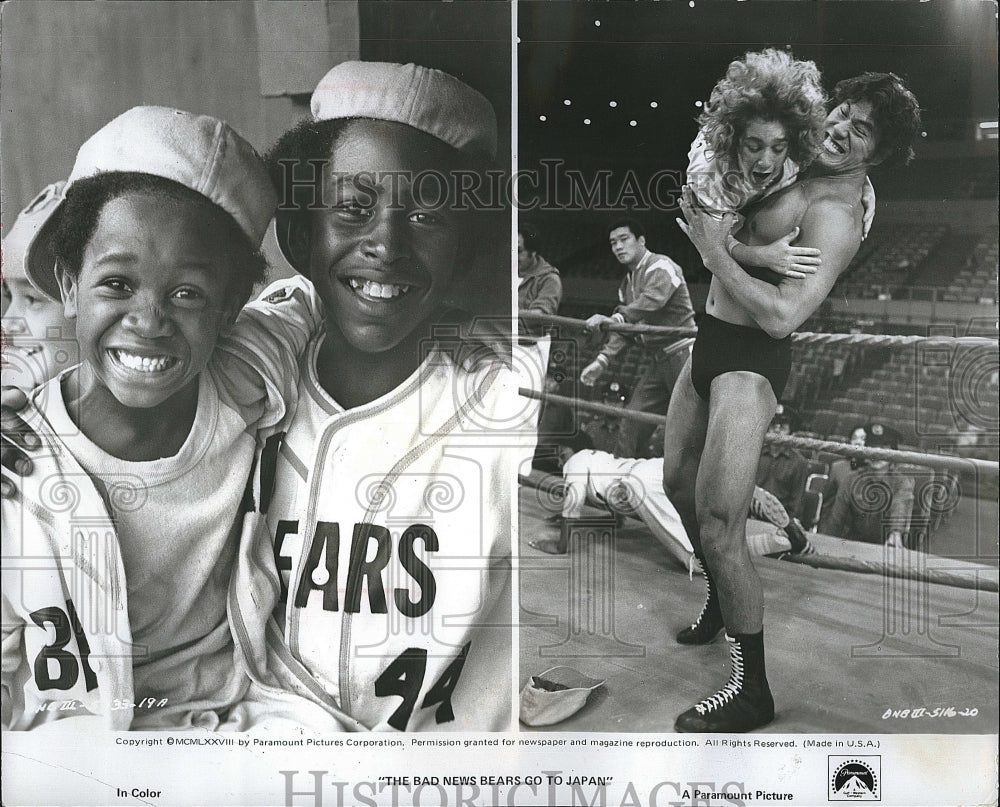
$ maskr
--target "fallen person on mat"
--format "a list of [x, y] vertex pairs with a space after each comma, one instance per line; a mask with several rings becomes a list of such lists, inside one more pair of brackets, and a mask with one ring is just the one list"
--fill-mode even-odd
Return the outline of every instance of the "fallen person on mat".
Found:
[[[568, 550], [570, 531], [578, 525], [586, 504], [607, 509], [615, 515], [635, 517], [642, 521], [673, 558], [687, 569], [698, 569], [692, 546], [678, 513], [662, 489], [663, 458], [637, 459], [616, 457], [610, 453], [589, 449], [576, 452], [563, 465], [563, 476], [565, 485], [562, 513], [558, 518], [560, 533], [557, 539], [548, 538], [529, 542], [531, 546], [549, 554], [565, 554]], [[776, 534], [754, 530], [747, 533], [748, 548], [753, 555], [770, 555], [789, 552], [796, 554], [814, 551], [797, 520], [790, 518], [780, 501], [771, 493], [759, 487], [754, 490], [749, 510], [751, 517], [774, 525], [785, 532]]]

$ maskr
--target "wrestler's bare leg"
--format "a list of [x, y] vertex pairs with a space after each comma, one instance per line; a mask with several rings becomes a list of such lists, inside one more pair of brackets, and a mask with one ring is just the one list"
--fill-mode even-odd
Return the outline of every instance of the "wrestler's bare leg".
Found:
[[676, 509], [697, 557], [702, 561], [706, 594], [702, 610], [693, 617], [693, 621], [676, 634], [676, 640], [683, 645], [700, 645], [713, 641], [724, 628], [723, 619], [711, 573], [707, 571], [701, 546], [700, 529], [697, 517], [696, 488], [699, 467], [705, 443], [709, 417], [709, 405], [695, 391], [691, 377], [691, 365], [690, 360], [680, 374], [669, 405], [664, 438], [664, 491]]
[[745, 539], [747, 512], [753, 493], [755, 474], [766, 430], [776, 408], [776, 398], [767, 380], [758, 374], [742, 371], [723, 374], [712, 380], [708, 424], [696, 485], [696, 513], [700, 526], [700, 541], [707, 571], [712, 575], [726, 629], [731, 661], [729, 682], [678, 717], [674, 728], [684, 732], [745, 732], [765, 725], [774, 719], [774, 704], [766, 678], [763, 635], [763, 595], [760, 580], [752, 563]]
[[691, 378], [691, 362], [690, 357], [679, 375], [669, 404], [664, 433], [664, 456], [663, 467], [664, 491], [678, 512], [696, 553], [701, 554], [698, 522], [696, 514], [696, 483], [709, 417], [709, 406], [695, 391]]
[[696, 514], [700, 529], [701, 550], [715, 580], [725, 623], [729, 633], [757, 633], [762, 629], [763, 598], [760, 581], [752, 562], [746, 539], [746, 521], [765, 433], [778, 405], [770, 385], [764, 377], [752, 372], [731, 372], [719, 376], [712, 381], [707, 433], [699, 467], [696, 491]]

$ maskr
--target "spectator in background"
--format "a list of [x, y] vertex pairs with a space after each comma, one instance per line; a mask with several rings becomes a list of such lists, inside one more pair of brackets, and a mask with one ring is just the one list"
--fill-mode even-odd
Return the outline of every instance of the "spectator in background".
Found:
[[[857, 541], [903, 547], [904, 537], [908, 534], [914, 498], [914, 478], [887, 460], [870, 460], [867, 465], [851, 472], [838, 489], [829, 513], [824, 515], [820, 525], [820, 532]], [[899, 433], [879, 421], [865, 426], [866, 444], [869, 448], [883, 448], [898, 449]]]
[[536, 313], [552, 315], [556, 314], [562, 299], [562, 286], [559, 271], [545, 260], [538, 252], [539, 234], [534, 226], [526, 222], [518, 225], [518, 304], [520, 312], [530, 311]]
[[[559, 272], [538, 253], [539, 234], [534, 226], [526, 222], [518, 222], [518, 311], [552, 315], [556, 314], [562, 299], [562, 286]], [[549, 327], [542, 323], [520, 323], [521, 346], [534, 346], [537, 350], [538, 370], [545, 371], [544, 388], [545, 393], [555, 392], [566, 374], [558, 369], [558, 379], [553, 381], [553, 371], [548, 369], [551, 340]], [[565, 428], [564, 417], [572, 417], [572, 412], [561, 406], [551, 406], [543, 402], [539, 410], [538, 441], [532, 464], [542, 463], [542, 467], [556, 463], [555, 471], [562, 470], [556, 447], [545, 442], [544, 434], [554, 428]], [[575, 428], [575, 421], [569, 424], [571, 431]]]
[[[621, 218], [608, 227], [609, 244], [616, 259], [627, 271], [618, 290], [619, 304], [611, 316], [596, 314], [587, 319], [585, 329], [592, 332], [609, 323], [642, 323], [661, 326], [694, 327], [694, 312], [681, 267], [666, 256], [653, 253], [646, 247], [645, 230], [636, 220]], [[638, 380], [626, 408], [635, 411], [665, 413], [677, 378], [690, 354], [690, 341], [666, 337], [645, 335], [639, 339], [652, 359]], [[623, 420], [615, 453], [619, 457], [645, 457], [653, 425]], [[581, 382], [587, 386], [593, 386], [629, 341], [623, 334], [612, 332], [597, 357], [581, 372]]]
[[[774, 494], [792, 517], [800, 517], [800, 504], [809, 468], [807, 459], [796, 448], [766, 442], [763, 448], [756, 475], [756, 485]], [[768, 434], [788, 436], [793, 431], [795, 423], [795, 413], [788, 407], [779, 404], [768, 430]]]
[[[821, 519], [826, 518], [832, 511], [833, 505], [837, 492], [845, 483], [849, 475], [854, 471], [866, 465], [866, 461], [862, 459], [844, 458], [834, 461], [830, 466], [828, 480], [823, 492], [822, 511]], [[851, 431], [849, 444], [854, 447], [862, 447], [866, 445], [867, 434], [865, 425], [858, 425]]]

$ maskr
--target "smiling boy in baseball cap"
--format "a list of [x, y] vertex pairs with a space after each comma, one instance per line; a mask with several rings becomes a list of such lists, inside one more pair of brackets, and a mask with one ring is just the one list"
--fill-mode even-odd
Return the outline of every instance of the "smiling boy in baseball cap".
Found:
[[511, 458], [535, 420], [535, 404], [520, 405], [510, 364], [490, 349], [466, 351], [470, 319], [449, 306], [458, 282], [470, 274], [477, 254], [488, 242], [479, 226], [480, 212], [458, 202], [459, 180], [482, 175], [495, 155], [497, 139], [494, 109], [480, 93], [448, 73], [412, 64], [345, 62], [328, 71], [311, 97], [312, 118], [282, 136], [266, 157], [280, 200], [276, 219], [278, 243], [293, 267], [313, 282], [326, 310], [326, 327], [313, 339], [303, 359], [297, 409], [274, 463], [275, 490], [266, 513], [282, 583], [268, 663], [273, 671], [288, 668], [285, 685], [337, 706], [367, 728], [405, 730], [497, 730], [510, 724], [510, 482], [515, 472]]
[[[219, 728], [250, 683], [237, 663], [227, 615], [227, 588], [238, 550], [246, 483], [254, 457], [256, 432], [279, 422], [295, 394], [296, 358], [318, 320], [287, 326], [275, 317], [235, 318], [266, 269], [258, 248], [276, 204], [265, 167], [253, 148], [228, 125], [214, 118], [161, 107], [135, 107], [111, 121], [81, 146], [63, 196], [30, 241], [25, 257], [25, 273], [37, 290], [62, 301], [66, 317], [76, 322], [82, 362], [34, 391], [25, 417], [43, 441], [36, 472], [22, 480], [22, 502], [3, 501], [3, 557], [52, 558], [29, 569], [3, 566], [3, 726], [21, 730], [68, 717], [88, 716], [106, 728]], [[51, 708], [55, 700], [78, 703], [72, 711]]]

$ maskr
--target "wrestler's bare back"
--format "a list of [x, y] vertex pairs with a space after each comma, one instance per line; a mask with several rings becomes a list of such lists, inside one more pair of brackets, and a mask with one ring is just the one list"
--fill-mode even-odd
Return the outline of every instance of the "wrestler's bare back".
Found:
[[[803, 229], [795, 243], [801, 246], [818, 246], [823, 250], [823, 265], [817, 274], [827, 276], [830, 287], [853, 257], [861, 243], [863, 209], [859, 195], [837, 177], [817, 177], [802, 180], [779, 192], [765, 198], [751, 209], [743, 226], [734, 236], [747, 245], [766, 245], [787, 234], [797, 226]], [[706, 303], [706, 312], [723, 321], [751, 327], [760, 327], [749, 312], [726, 290], [721, 281], [713, 276]], [[844, 211], [849, 215], [832, 217], [824, 223], [819, 213], [832, 207]], [[833, 255], [824, 247], [832, 238], [840, 246]], [[779, 285], [800, 283], [803, 281], [783, 280]], [[841, 223], [846, 219], [854, 224], [845, 226]]]

